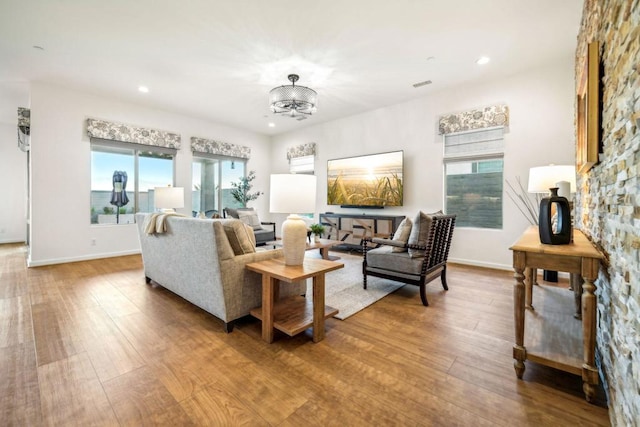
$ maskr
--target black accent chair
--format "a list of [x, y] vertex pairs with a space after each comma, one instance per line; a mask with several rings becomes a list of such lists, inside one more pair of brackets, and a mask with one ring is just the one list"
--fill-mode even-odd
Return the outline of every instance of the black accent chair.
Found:
[[363, 251], [364, 255], [363, 266], [363, 288], [367, 289], [367, 276], [374, 276], [419, 286], [421, 299], [424, 306], [428, 306], [428, 301], [426, 295], [426, 285], [439, 276], [444, 290], [448, 290], [446, 276], [447, 260], [454, 228], [456, 215], [435, 214], [422, 216], [431, 223], [427, 224], [426, 243], [422, 245], [410, 244], [395, 240], [376, 238], [366, 238], [363, 242]]
[[[264, 245], [268, 242], [276, 240], [276, 235], [275, 231], [276, 223], [274, 222], [260, 222], [262, 229], [256, 229], [254, 226], [254, 233], [256, 240], [256, 246]], [[232, 218], [239, 219], [238, 211], [246, 211], [248, 212], [253, 211], [255, 212], [253, 208], [223, 208], [223, 214], [224, 218]]]

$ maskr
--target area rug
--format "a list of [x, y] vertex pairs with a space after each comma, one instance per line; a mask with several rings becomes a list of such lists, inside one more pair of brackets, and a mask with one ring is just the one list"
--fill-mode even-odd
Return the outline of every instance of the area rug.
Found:
[[[336, 261], [344, 263], [344, 268], [327, 273], [325, 280], [325, 304], [338, 309], [339, 313], [333, 317], [343, 320], [374, 303], [387, 295], [404, 286], [402, 282], [397, 282], [375, 277], [368, 276], [367, 289], [363, 289], [362, 256], [333, 251], [331, 255], [337, 255], [341, 258]], [[308, 283], [307, 295], [312, 295], [312, 284], [310, 279]]]

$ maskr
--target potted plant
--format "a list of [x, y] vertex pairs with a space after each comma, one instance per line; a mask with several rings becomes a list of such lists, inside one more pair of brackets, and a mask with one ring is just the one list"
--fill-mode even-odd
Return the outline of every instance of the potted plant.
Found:
[[256, 178], [255, 171], [250, 171], [248, 175], [240, 178], [239, 182], [231, 182], [231, 186], [233, 187], [230, 192], [234, 199], [241, 204], [241, 207], [246, 207], [248, 202], [256, 199], [264, 193], [257, 191], [259, 192], [250, 193], [252, 186], [251, 182]]
[[324, 226], [320, 224], [312, 224], [310, 227], [312, 234], [313, 232], [314, 238], [314, 242], [319, 242], [320, 237], [324, 232]]

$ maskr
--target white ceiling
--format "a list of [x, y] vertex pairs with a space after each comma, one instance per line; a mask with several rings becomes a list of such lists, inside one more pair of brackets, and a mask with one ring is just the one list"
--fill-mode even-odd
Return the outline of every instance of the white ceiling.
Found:
[[[421, 97], [454, 85], [497, 79], [574, 54], [583, 0], [325, 0], [321, 1], [243, 0], [1, 0], [0, 5], [0, 122], [15, 123], [16, 106], [7, 103], [28, 101], [28, 81], [48, 82], [201, 118], [271, 135]], [[288, 73], [300, 74], [300, 84], [318, 91], [318, 113], [301, 122], [286, 116], [273, 116], [267, 107], [268, 93], [272, 87], [286, 84]], [[491, 57], [491, 63], [479, 67], [475, 62], [482, 54]], [[412, 84], [430, 79], [433, 84], [415, 89]], [[147, 95], [137, 91], [139, 85], [149, 86]], [[272, 121], [277, 127], [266, 127]]]

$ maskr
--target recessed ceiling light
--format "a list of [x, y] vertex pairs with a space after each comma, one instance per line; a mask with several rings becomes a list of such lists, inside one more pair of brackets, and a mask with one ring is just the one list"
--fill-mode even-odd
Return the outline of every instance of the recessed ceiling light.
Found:
[[138, 90], [143, 93], [147, 93], [149, 92], [149, 88], [145, 86], [140, 86], [139, 85]]
[[269, 125], [267, 126], [271, 127], [275, 127], [275, 123], [271, 122], [267, 124]]
[[482, 56], [475, 62], [479, 65], [484, 65], [490, 62], [490, 58], [485, 56]]

